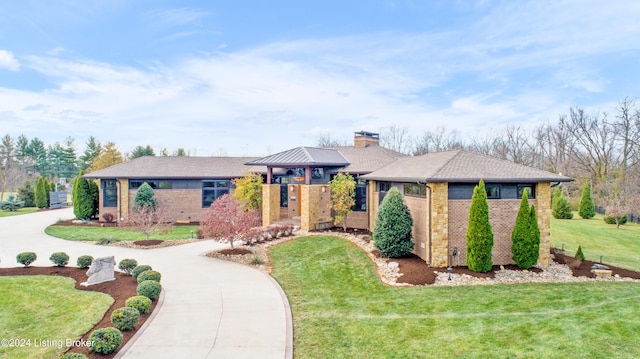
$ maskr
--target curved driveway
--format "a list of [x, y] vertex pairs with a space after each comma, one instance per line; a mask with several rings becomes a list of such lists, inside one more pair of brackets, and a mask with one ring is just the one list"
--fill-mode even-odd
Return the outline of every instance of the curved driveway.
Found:
[[44, 228], [60, 219], [74, 218], [71, 208], [10, 217], [0, 218], [0, 267], [18, 267], [15, 257], [21, 251], [35, 251], [39, 259], [32, 265], [43, 266], [52, 265], [48, 258], [52, 252], [63, 251], [69, 254], [72, 265], [80, 255], [105, 256], [115, 256], [117, 262], [124, 258], [134, 258], [141, 264], [148, 264], [161, 273], [165, 300], [156, 315], [143, 332], [118, 355], [123, 358], [290, 358], [292, 337], [288, 304], [280, 288], [272, 278], [259, 270], [234, 263], [206, 257], [200, 254], [225, 245], [210, 241], [201, 241], [185, 245], [145, 250], [93, 245], [57, 239], [44, 234]]

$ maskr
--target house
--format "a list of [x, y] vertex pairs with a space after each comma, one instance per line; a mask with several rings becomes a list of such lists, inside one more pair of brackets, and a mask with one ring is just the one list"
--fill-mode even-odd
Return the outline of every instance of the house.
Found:
[[345, 220], [347, 227], [369, 230], [373, 230], [379, 206], [389, 188], [396, 187], [402, 192], [414, 220], [414, 253], [435, 268], [466, 263], [466, 230], [473, 189], [480, 179], [484, 179], [489, 199], [490, 219], [494, 232], [493, 264], [511, 264], [511, 235], [523, 191], [528, 190], [530, 204], [536, 207], [541, 236], [539, 264], [549, 265], [551, 200], [551, 190], [554, 185], [573, 180], [564, 176], [463, 150], [433, 153], [411, 157], [379, 146], [379, 135], [363, 131], [355, 133], [353, 146], [328, 148], [298, 147], [262, 158], [196, 157], [144, 157], [85, 175], [100, 182], [100, 214], [111, 213], [117, 218], [124, 219], [130, 211], [137, 187], [144, 182], [150, 183], [160, 201], [167, 205], [177, 221], [196, 222], [202, 219], [206, 210], [217, 197], [233, 191], [231, 180], [242, 176], [248, 171], [262, 173], [265, 179], [263, 190], [262, 224], [266, 226], [282, 220], [299, 221], [302, 230], [313, 230], [332, 226], [329, 182], [336, 173], [345, 172], [353, 175], [356, 181], [355, 207]]

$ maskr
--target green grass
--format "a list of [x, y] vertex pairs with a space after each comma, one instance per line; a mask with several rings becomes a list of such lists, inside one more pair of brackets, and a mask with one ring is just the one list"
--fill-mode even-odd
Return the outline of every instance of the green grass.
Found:
[[334, 237], [306, 237], [272, 247], [271, 255], [274, 265], [273, 276], [280, 282], [291, 303], [294, 325], [294, 353], [296, 358], [605, 358], [640, 358], [640, 346], [635, 335], [640, 329], [640, 283], [597, 283], [495, 285], [489, 286], [395, 288], [383, 285], [375, 275], [373, 265], [361, 249], [342, 239]]
[[640, 225], [633, 223], [622, 224], [618, 230], [615, 225], [606, 224], [600, 215], [592, 219], [583, 219], [575, 212], [573, 220], [565, 220], [551, 219], [551, 245], [560, 249], [563, 244], [568, 255], [574, 256], [580, 244], [587, 260], [599, 261], [602, 253], [604, 263], [633, 270], [640, 271]]
[[14, 216], [18, 215], [34, 213], [40, 210], [36, 207], [28, 207], [26, 208], [21, 208], [16, 211], [12, 211], [0, 210], [0, 218], [5, 217]]
[[[0, 348], [0, 358], [55, 358], [66, 346], [66, 339], [76, 339], [89, 330], [99, 321], [113, 302], [113, 298], [105, 294], [91, 291], [79, 291], [74, 288], [75, 283], [73, 279], [65, 277], [39, 276], [15, 276], [11, 277], [0, 277], [0, 339], [17, 340], [21, 347], [8, 347], [4, 341]], [[45, 348], [46, 340], [54, 344]], [[62, 341], [62, 350], [57, 346]]]
[[[107, 227], [87, 226], [70, 226], [54, 225], [46, 228], [45, 232], [49, 235], [60, 238], [75, 241], [99, 241], [103, 239], [110, 238], [125, 241], [133, 241], [146, 240], [146, 235], [128, 228]], [[191, 230], [193, 233], [194, 237], [199, 226], [185, 225], [173, 226], [173, 231], [165, 234], [153, 234], [150, 239], [161, 240], [188, 239], [192, 238]]]

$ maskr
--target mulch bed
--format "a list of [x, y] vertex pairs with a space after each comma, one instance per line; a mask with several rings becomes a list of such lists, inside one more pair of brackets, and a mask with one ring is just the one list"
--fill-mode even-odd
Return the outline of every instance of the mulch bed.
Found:
[[150, 246], [159, 245], [165, 242], [162, 240], [139, 240], [141, 241], [136, 241], [132, 242], [136, 245], [143, 246]]
[[242, 255], [251, 254], [254, 252], [250, 250], [249, 249], [236, 247], [237, 248], [232, 248], [224, 249], [217, 252], [224, 255]]
[[[403, 274], [397, 281], [399, 283], [405, 283], [415, 285], [427, 285], [435, 283], [436, 277], [435, 271], [447, 273], [447, 268], [429, 268], [424, 260], [413, 254], [407, 256], [399, 258], [393, 258], [388, 261], [399, 262], [399, 272]], [[465, 266], [458, 267], [454, 266], [450, 272], [454, 274], [464, 274], [479, 278], [494, 278], [497, 271], [501, 270], [501, 266], [493, 266], [491, 271], [484, 273], [478, 273], [470, 270]], [[579, 276], [592, 277], [591, 268], [594, 264], [600, 263], [584, 260], [579, 268], [572, 268], [573, 276]], [[638, 272], [605, 264], [612, 271], [613, 275], [636, 279], [640, 279], [640, 272]], [[573, 260], [573, 257], [555, 253], [555, 262], [561, 264], [565, 264]], [[514, 270], [522, 270], [515, 265], [505, 265], [503, 269]], [[538, 273], [542, 271], [540, 268], [532, 268], [528, 271]], [[378, 257], [380, 252], [373, 251]]]
[[[84, 341], [88, 340], [89, 334], [95, 329], [112, 326], [110, 318], [113, 311], [123, 306], [124, 308], [126, 299], [136, 295], [137, 283], [136, 279], [131, 276], [116, 272], [115, 274], [116, 280], [86, 287], [79, 285], [87, 280], [86, 269], [81, 269], [74, 267], [18, 267], [14, 268], [0, 268], [0, 276], [37, 275], [66, 276], [76, 280], [75, 289], [82, 290], [96, 291], [108, 294], [114, 299], [114, 302], [99, 322], [90, 330], [81, 337]], [[157, 300], [154, 300], [149, 313], [141, 315], [138, 323], [133, 330], [123, 331], [123, 339], [121, 348], [130, 340], [149, 317], [157, 305]], [[89, 358], [113, 358], [117, 352], [110, 355], [106, 355], [89, 352], [89, 348], [83, 347], [76, 347], [69, 351], [86, 354]]]

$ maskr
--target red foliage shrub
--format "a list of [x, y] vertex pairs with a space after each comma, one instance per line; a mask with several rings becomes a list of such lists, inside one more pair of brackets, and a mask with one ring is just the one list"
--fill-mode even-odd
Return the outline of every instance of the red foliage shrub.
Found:
[[234, 241], [248, 239], [252, 232], [252, 228], [260, 225], [260, 219], [258, 213], [254, 210], [245, 211], [242, 205], [238, 203], [235, 199], [227, 194], [225, 194], [214, 201], [211, 206], [206, 212], [202, 223], [200, 229], [206, 238], [210, 238], [229, 241], [232, 248]]

